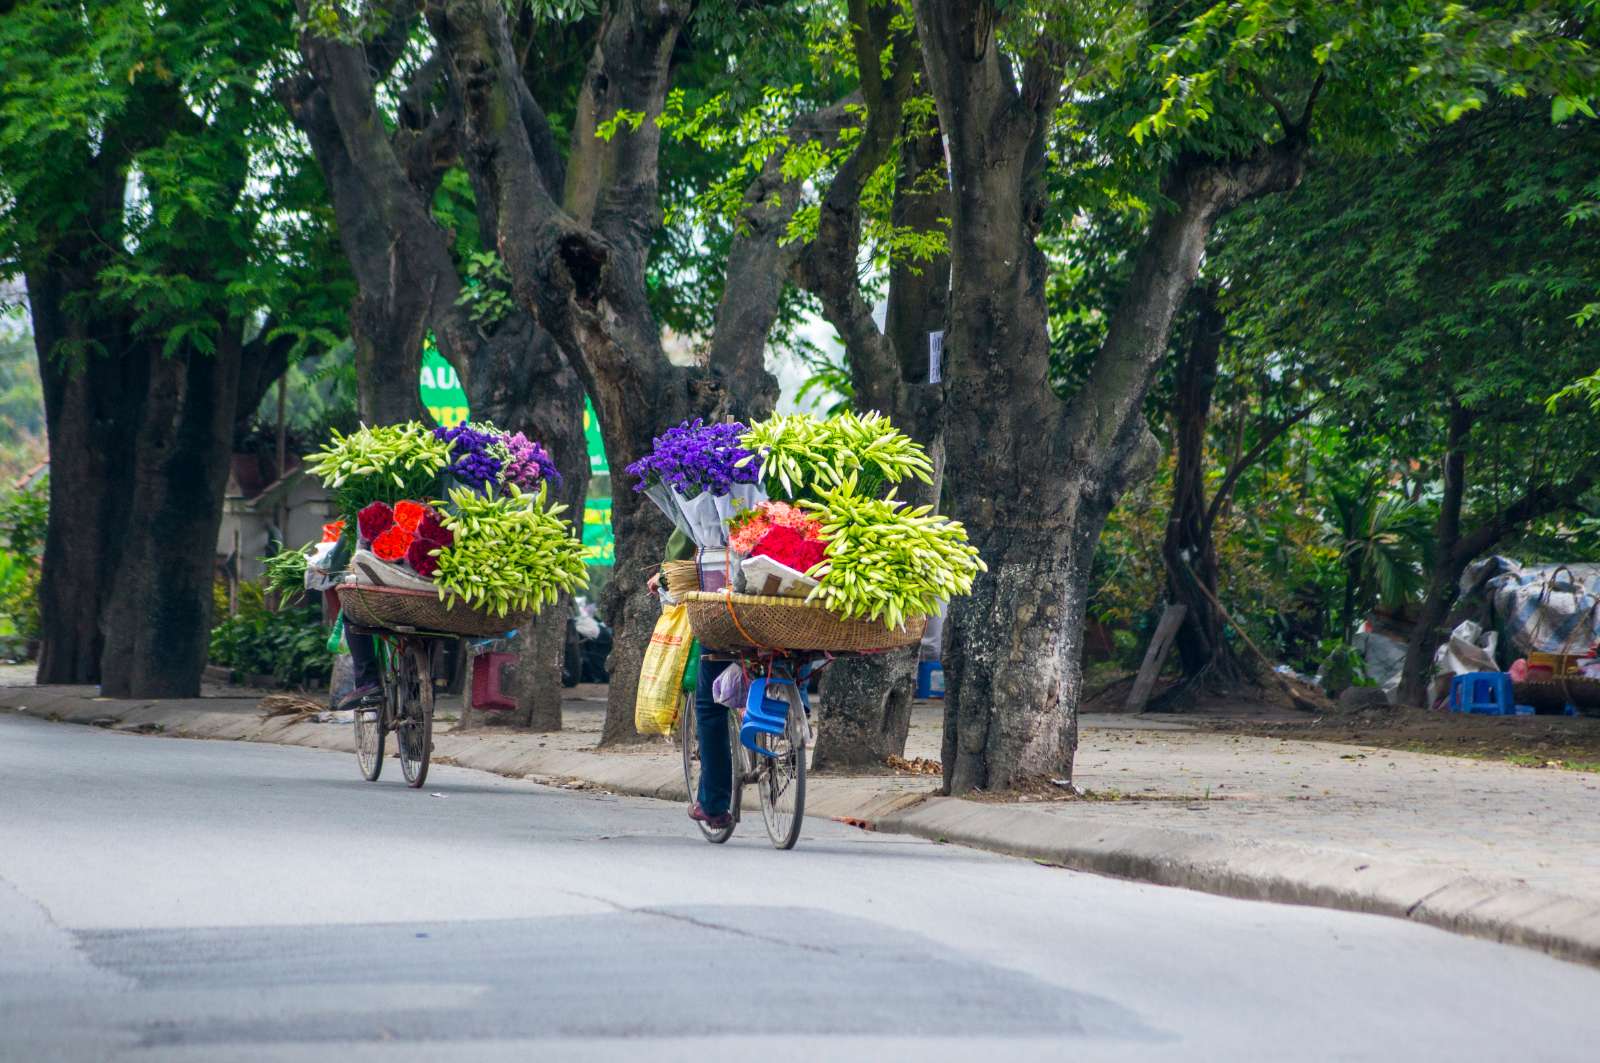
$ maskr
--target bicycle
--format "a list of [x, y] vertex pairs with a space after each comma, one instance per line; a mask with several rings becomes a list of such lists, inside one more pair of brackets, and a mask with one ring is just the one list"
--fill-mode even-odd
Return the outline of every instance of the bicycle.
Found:
[[432, 732], [435, 694], [433, 677], [435, 652], [438, 641], [455, 635], [374, 630], [381, 662], [382, 699], [377, 709], [358, 707], [354, 714], [356, 756], [360, 770], [366, 781], [375, 781], [381, 776], [386, 734], [394, 732], [398, 757], [407, 785], [420, 789], [427, 777], [432, 749]]
[[[730, 753], [733, 769], [733, 785], [729, 811], [733, 822], [718, 830], [696, 821], [704, 837], [715, 845], [727, 842], [741, 820], [744, 788], [755, 785], [770, 842], [780, 850], [791, 850], [798, 841], [804, 814], [806, 779], [806, 706], [802, 691], [816, 662], [808, 655], [773, 659], [767, 662], [768, 678], [777, 679], [788, 705], [781, 734], [758, 733], [753, 740], [758, 748], [754, 753], [740, 741], [743, 710], [730, 709]], [[699, 790], [700, 767], [693, 692], [686, 692], [678, 726], [688, 800], [693, 803]], [[744, 662], [735, 660], [733, 666], [742, 667]]]

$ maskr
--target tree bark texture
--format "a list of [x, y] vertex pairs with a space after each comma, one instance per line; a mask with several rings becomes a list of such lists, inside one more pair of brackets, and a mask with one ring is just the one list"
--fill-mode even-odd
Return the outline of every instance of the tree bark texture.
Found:
[[1012, 789], [1032, 778], [1070, 779], [1075, 744], [1083, 622], [1093, 550], [1107, 513], [1130, 481], [1154, 467], [1155, 448], [1140, 407], [1167, 344], [1174, 317], [1195, 280], [1210, 227], [1221, 213], [1248, 197], [1292, 186], [1299, 178], [1304, 139], [1295, 136], [1234, 161], [1178, 158], [1164, 181], [1167, 205], [1153, 216], [1125, 295], [1111, 313], [1106, 338], [1082, 390], [1064, 403], [1048, 387], [1049, 342], [1044, 287], [1049, 269], [1036, 243], [1045, 208], [1045, 131], [1062, 89], [1064, 57], [1058, 41], [1044, 41], [1017, 72], [995, 40], [993, 7], [983, 0], [915, 0], [917, 27], [950, 154], [953, 185], [952, 290], [947, 337], [946, 476], [955, 507], [990, 569], [951, 610], [946, 660], [945, 791]]
[[359, 413], [366, 424], [384, 424], [427, 419], [418, 389], [424, 339], [431, 329], [444, 356], [459, 367], [476, 340], [467, 314], [456, 304], [462, 286], [450, 254], [449, 238], [431, 214], [431, 199], [455, 153], [456, 116], [452, 107], [429, 110], [424, 99], [440, 71], [437, 64], [424, 64], [409, 89], [392, 132], [377, 109], [375, 76], [388, 74], [416, 17], [399, 17], [368, 45], [302, 33], [301, 51], [308, 74], [285, 82], [278, 92], [310, 142], [329, 189], [342, 246], [358, 286], [349, 317], [357, 370]]
[[[585, 78], [564, 174], [551, 172], [548, 127], [517, 66], [502, 6], [489, 0], [431, 0], [426, 9], [462, 110], [464, 158], [479, 197], [494, 212], [493, 238], [512, 278], [515, 298], [566, 352], [595, 405], [610, 466], [619, 471], [649, 451], [658, 432], [691, 416], [764, 413], [776, 392], [761, 363], [761, 344], [739, 343], [734, 354], [713, 355], [714, 368], [677, 368], [667, 358], [647, 299], [645, 268], [650, 241], [660, 223], [657, 168], [660, 131], [653, 120], [661, 113], [670, 78], [670, 58], [689, 7], [682, 3], [619, 0], [606, 9]], [[620, 483], [612, 498], [617, 560], [601, 606], [614, 631], [610, 690], [602, 745], [638, 740], [632, 721], [639, 669], [659, 609], [644, 585], [658, 564], [671, 525], [649, 502]], [[778, 286], [756, 282], [728, 286], [730, 298], [777, 303]], [[624, 109], [646, 116], [637, 129], [622, 126], [609, 142], [595, 137], [597, 126]], [[764, 218], [751, 239], [775, 239], [783, 226]], [[726, 304], [718, 320], [747, 319]]]
[[[311, 75], [286, 83], [281, 94], [310, 140], [332, 194], [343, 247], [359, 285], [351, 315], [363, 417], [371, 424], [423, 418], [418, 385], [424, 335], [431, 330], [463, 382], [476, 417], [544, 443], [563, 474], [563, 486], [553, 494], [580, 526], [589, 474], [581, 384], [554, 339], [520, 306], [494, 323], [475, 324], [458, 302], [462, 286], [447, 234], [432, 216], [430, 202], [445, 169], [459, 157], [458, 99], [439, 82], [446, 69], [441, 59], [424, 64], [407, 87], [392, 132], [378, 113], [373, 72], [391, 68], [416, 18], [406, 13], [367, 47], [305, 35], [301, 49]], [[561, 727], [560, 659], [571, 598], [562, 596], [518, 639], [517, 708], [502, 713], [466, 712], [463, 725], [488, 724], [556, 731]], [[477, 203], [483, 233], [496, 232], [494, 201], [481, 194]]]
[[[66, 271], [41, 271], [28, 273], [27, 286], [45, 404], [51, 459], [48, 518], [40, 591], [41, 642], [37, 681], [42, 684], [98, 684], [104, 645], [100, 620], [125, 541], [133, 449], [118, 442], [132, 438], [146, 387], [147, 361], [127, 354], [121, 339], [65, 313], [61, 304], [72, 289]], [[114, 349], [86, 365], [74, 366], [55, 354], [59, 342], [83, 339], [95, 332]]]
[[[469, 355], [468, 397], [475, 414], [511, 431], [522, 431], [547, 446], [562, 475], [562, 485], [551, 497], [565, 505], [580, 534], [584, 502], [591, 473], [583, 422], [583, 388], [551, 336], [539, 328], [524, 310], [515, 311]], [[558, 731], [563, 726], [561, 670], [571, 598], [565, 594], [549, 606], [519, 635], [515, 709], [505, 712], [464, 714], [463, 725], [496, 724], [539, 732]]]

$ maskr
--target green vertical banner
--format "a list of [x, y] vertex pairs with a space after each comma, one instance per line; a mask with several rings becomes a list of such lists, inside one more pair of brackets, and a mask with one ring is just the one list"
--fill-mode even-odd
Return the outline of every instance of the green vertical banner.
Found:
[[584, 407], [584, 429], [590, 461], [590, 480], [583, 518], [582, 540], [589, 552], [588, 563], [592, 565], [609, 566], [614, 564], [615, 548], [612, 520], [612, 489], [608, 463], [595, 410], [586, 395]]
[[[611, 522], [611, 494], [609, 469], [594, 409], [586, 396], [584, 411], [584, 428], [590, 462], [591, 478], [583, 515], [582, 540], [589, 553], [588, 563], [597, 566], [611, 566], [614, 562], [614, 540]], [[439, 352], [431, 334], [425, 340], [420, 382], [420, 396], [422, 404], [437, 423], [446, 427], [455, 427], [470, 420], [470, 410], [466, 394], [455, 370]]]
[[439, 353], [431, 334], [425, 339], [421, 372], [420, 393], [422, 404], [437, 423], [445, 427], [455, 427], [469, 420], [469, 407], [466, 395], [454, 367]]

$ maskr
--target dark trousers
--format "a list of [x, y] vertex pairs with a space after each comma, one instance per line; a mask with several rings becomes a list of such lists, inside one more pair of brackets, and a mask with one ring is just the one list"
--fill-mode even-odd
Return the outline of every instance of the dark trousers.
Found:
[[376, 649], [375, 638], [361, 629], [352, 626], [348, 616], [346, 615], [344, 637], [352, 659], [355, 686], [358, 688], [368, 686], [380, 685], [380, 672]]
[[729, 811], [732, 791], [732, 760], [730, 748], [730, 710], [713, 699], [713, 683], [732, 662], [707, 660], [701, 657], [695, 693], [695, 709], [701, 772], [697, 799], [703, 811], [710, 815], [720, 815]]

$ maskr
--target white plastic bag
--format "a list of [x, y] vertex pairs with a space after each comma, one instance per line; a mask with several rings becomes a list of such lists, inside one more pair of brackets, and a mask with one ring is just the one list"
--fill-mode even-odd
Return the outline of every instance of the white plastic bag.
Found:
[[1495, 658], [1498, 635], [1492, 631], [1486, 633], [1481, 625], [1469, 620], [1461, 623], [1452, 631], [1449, 640], [1437, 650], [1434, 659], [1434, 679], [1430, 689], [1430, 705], [1439, 703], [1448, 692], [1453, 676], [1477, 672], [1491, 672], [1500, 670]]
[[715, 680], [712, 693], [714, 702], [732, 709], [743, 709], [747, 700], [750, 682], [742, 667], [735, 663], [725, 668]]

